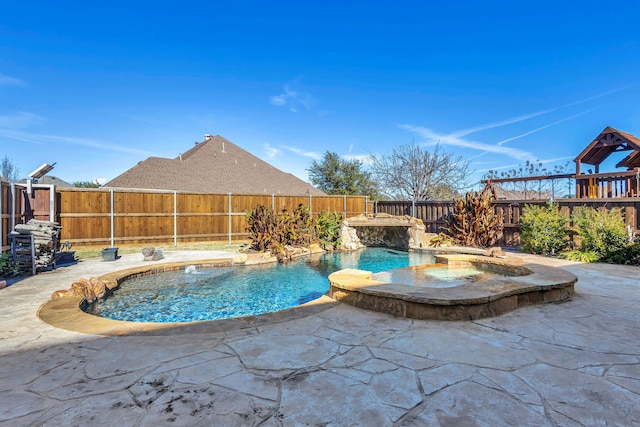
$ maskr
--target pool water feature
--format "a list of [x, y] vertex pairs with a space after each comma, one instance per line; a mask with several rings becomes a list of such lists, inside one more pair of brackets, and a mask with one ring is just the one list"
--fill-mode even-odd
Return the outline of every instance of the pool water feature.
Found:
[[474, 282], [491, 280], [497, 277], [508, 277], [515, 276], [513, 272], [489, 270], [482, 265], [451, 268], [447, 265], [438, 263], [436, 264], [421, 265], [391, 270], [378, 273], [372, 275], [372, 279], [382, 282], [389, 283], [396, 283], [418, 287], [441, 288], [449, 288], [463, 285]]
[[[424, 286], [427, 272], [440, 270], [441, 266], [433, 265], [413, 267], [374, 275], [367, 271], [357, 270], [344, 270], [333, 273], [329, 276], [330, 288], [329, 296], [333, 299], [360, 308], [390, 314], [398, 317], [441, 320], [471, 320], [497, 316], [522, 307], [536, 304], [561, 302], [572, 298], [577, 277], [568, 271], [533, 263], [525, 263], [517, 257], [497, 258], [465, 254], [436, 256], [436, 264], [444, 264], [449, 270], [447, 280], [457, 281], [460, 277], [452, 278], [452, 274], [465, 277], [463, 281], [450, 286]], [[471, 275], [464, 271], [468, 267], [474, 267], [483, 273]], [[492, 272], [492, 277], [483, 277], [486, 272]]]
[[327, 293], [329, 289], [328, 275], [336, 271], [355, 268], [378, 272], [435, 262], [434, 256], [426, 252], [405, 252], [379, 248], [369, 248], [361, 251], [317, 254], [285, 264], [264, 264], [245, 266], [198, 268], [188, 273], [189, 268], [158, 274], [147, 275], [127, 280], [109, 297], [90, 306], [86, 312], [110, 319], [140, 322], [186, 322], [225, 319], [263, 314], [278, 311], [311, 301]]

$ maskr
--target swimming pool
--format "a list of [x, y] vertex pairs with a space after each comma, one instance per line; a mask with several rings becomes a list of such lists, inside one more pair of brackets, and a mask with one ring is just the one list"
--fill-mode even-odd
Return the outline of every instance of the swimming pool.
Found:
[[434, 255], [424, 252], [405, 252], [379, 248], [369, 248], [361, 251], [317, 254], [285, 264], [272, 264], [196, 269], [195, 275], [181, 270], [143, 276], [127, 280], [109, 297], [92, 305], [87, 309], [88, 313], [111, 319], [142, 322], [186, 322], [225, 319], [275, 312], [311, 301], [327, 293], [329, 289], [328, 275], [336, 271], [349, 268], [357, 268], [375, 273], [410, 266], [433, 263]]

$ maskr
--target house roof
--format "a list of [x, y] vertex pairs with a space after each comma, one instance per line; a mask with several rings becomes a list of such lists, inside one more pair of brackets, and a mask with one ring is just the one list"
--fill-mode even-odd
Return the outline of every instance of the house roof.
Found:
[[[54, 185], [58, 187], [71, 188], [75, 186], [55, 176], [48, 175], [44, 175], [36, 180], [37, 184]], [[22, 179], [16, 182], [22, 184], [26, 184], [28, 179]]]
[[618, 130], [611, 127], [607, 127], [573, 160], [577, 163], [584, 163], [594, 165], [599, 165], [610, 155], [615, 152], [624, 151], [633, 151], [628, 156], [616, 165], [616, 167], [626, 167], [631, 168], [640, 166], [640, 156], [637, 154], [640, 149], [640, 139], [630, 134]]
[[204, 142], [197, 143], [187, 151], [173, 159], [152, 157], [146, 159], [104, 185], [106, 187], [154, 189], [214, 193], [255, 194], [300, 195], [310, 194], [318, 196], [326, 194], [308, 183], [289, 173], [285, 173], [222, 137], [206, 135]]

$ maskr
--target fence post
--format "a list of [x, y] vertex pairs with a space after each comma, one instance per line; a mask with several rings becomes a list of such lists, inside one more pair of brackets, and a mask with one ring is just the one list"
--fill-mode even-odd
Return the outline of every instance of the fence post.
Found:
[[173, 191], [174, 199], [174, 225], [174, 247], [177, 247], [177, 191]]
[[15, 197], [15, 183], [11, 183], [11, 204], [10, 217], [11, 215], [10, 226], [12, 232], [15, 228], [15, 202], [16, 204]]
[[53, 222], [55, 221], [55, 205], [54, 207], [55, 199], [55, 184], [54, 186], [53, 184], [49, 186], [50, 208], [49, 217], [50, 215], [50, 221]]
[[4, 241], [5, 237], [3, 237], [7, 234], [3, 227], [4, 225], [4, 216], [3, 203], [2, 203], [4, 195], [4, 186], [5, 188], [4, 182], [3, 183], [0, 179], [0, 254], [3, 253], [4, 249]]
[[344, 195], [343, 196], [343, 210], [344, 214], [343, 215], [343, 219], [346, 219], [347, 217], [347, 198], [346, 194]]
[[114, 247], [114, 215], [114, 188], [110, 189], [110, 247]]
[[312, 196], [310, 192], [309, 197], [309, 213], [311, 216], [313, 212], [312, 209]]
[[231, 200], [232, 194], [230, 191], [228, 194], [228, 244], [232, 244], [232, 213], [231, 215], [232, 204]]
[[368, 216], [368, 196], [365, 196], [365, 216]]
[[412, 200], [412, 205], [411, 216], [414, 217], [415, 217], [415, 199]]
[[272, 200], [271, 206], [272, 210], [275, 210], [275, 196], [272, 192], [271, 202]]

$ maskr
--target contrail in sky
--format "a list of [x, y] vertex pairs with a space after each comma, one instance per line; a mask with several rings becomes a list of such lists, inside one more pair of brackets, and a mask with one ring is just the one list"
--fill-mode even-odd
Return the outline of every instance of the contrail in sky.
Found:
[[91, 140], [48, 135], [34, 134], [3, 129], [0, 129], [0, 137], [3, 137], [20, 141], [41, 144], [46, 142], [70, 144], [85, 146], [104, 150], [128, 153], [146, 156], [151, 156], [153, 153], [146, 151], [127, 147], [115, 144], [95, 141]]
[[580, 100], [556, 107], [526, 114], [502, 120], [452, 132], [448, 134], [439, 134], [428, 128], [420, 126], [416, 126], [407, 124], [399, 125], [400, 128], [416, 133], [423, 137], [426, 143], [431, 144], [441, 143], [443, 144], [485, 151], [472, 158], [476, 158], [488, 153], [503, 154], [519, 160], [528, 159], [532, 158], [532, 153], [526, 151], [513, 148], [508, 149], [504, 145], [508, 142], [516, 140], [556, 125], [573, 119], [595, 110], [591, 109], [563, 118], [512, 137], [507, 138], [500, 141], [495, 144], [489, 144], [476, 141], [467, 140], [462, 138], [471, 134], [485, 130], [497, 128], [524, 121], [551, 113], [562, 109], [581, 104], [619, 92], [640, 85], [635, 84], [614, 89]]
[[596, 109], [592, 109], [558, 120], [548, 124], [526, 132], [522, 134], [506, 139], [497, 142], [497, 145], [502, 145], [508, 142], [524, 137], [555, 125], [572, 119], [583, 115], [595, 110]]

